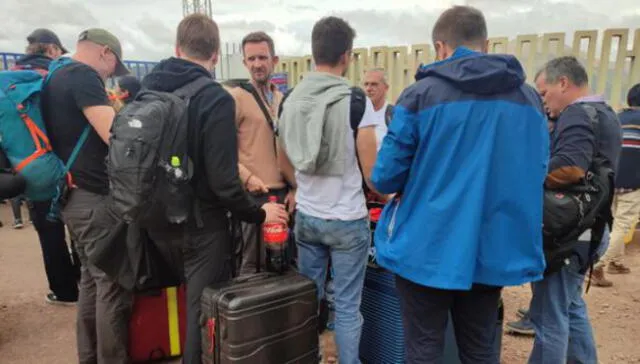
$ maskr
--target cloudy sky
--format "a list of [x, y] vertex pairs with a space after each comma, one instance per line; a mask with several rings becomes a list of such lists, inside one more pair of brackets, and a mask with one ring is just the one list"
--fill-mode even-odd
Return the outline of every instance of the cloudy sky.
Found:
[[[213, 0], [213, 17], [220, 24], [222, 42], [239, 42], [248, 31], [265, 30], [275, 38], [277, 51], [284, 55], [302, 55], [310, 53], [310, 34], [314, 21], [322, 16], [332, 14], [346, 18], [357, 31], [356, 46], [395, 45], [429, 42], [431, 27], [440, 11], [453, 4], [462, 4], [464, 0], [224, 0]], [[172, 54], [175, 28], [182, 16], [182, 0], [2, 0], [2, 11], [0, 15], [0, 52], [23, 52], [27, 34], [36, 27], [47, 27], [58, 33], [66, 47], [73, 50], [75, 38], [82, 29], [95, 26], [107, 28], [119, 36], [123, 44], [126, 59], [159, 60]], [[467, 0], [466, 2], [483, 10], [487, 18], [490, 36], [512, 36], [519, 34], [625, 27], [640, 28], [640, 0]]]

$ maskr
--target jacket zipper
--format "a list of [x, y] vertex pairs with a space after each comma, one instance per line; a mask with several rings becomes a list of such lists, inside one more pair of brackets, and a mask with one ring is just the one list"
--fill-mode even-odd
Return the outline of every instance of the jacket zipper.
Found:
[[390, 221], [390, 222], [387, 229], [388, 237], [390, 238], [393, 232], [395, 225], [396, 221], [396, 217], [398, 209], [400, 204], [400, 200], [398, 200], [395, 207], [394, 207]]

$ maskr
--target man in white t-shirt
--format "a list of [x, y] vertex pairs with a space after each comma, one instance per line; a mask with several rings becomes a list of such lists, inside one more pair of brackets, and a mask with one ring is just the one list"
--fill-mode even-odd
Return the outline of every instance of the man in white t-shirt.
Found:
[[[358, 125], [351, 127], [351, 90], [348, 80], [344, 78], [349, 66], [355, 31], [343, 20], [336, 17], [325, 17], [315, 24], [312, 33], [312, 51], [317, 71], [308, 73], [296, 86], [282, 105], [282, 113], [279, 120], [279, 133], [281, 170], [290, 184], [296, 187], [297, 210], [295, 220], [295, 235], [298, 252], [298, 268], [300, 273], [315, 281], [320, 299], [324, 295], [329, 257], [332, 265], [335, 307], [335, 330], [340, 364], [359, 364], [359, 344], [363, 320], [359, 310], [371, 236], [359, 162], [366, 167], [375, 164], [375, 129], [372, 120], [373, 105], [367, 97], [364, 115]], [[355, 128], [358, 135], [354, 138]]]
[[386, 72], [384, 68], [373, 68], [365, 71], [364, 76], [363, 83], [366, 94], [372, 101], [374, 109], [373, 117], [375, 121], [376, 128], [375, 129], [377, 144], [377, 150], [381, 148], [382, 141], [388, 130], [388, 124], [391, 118], [393, 109], [393, 105], [389, 104], [387, 100], [387, 95], [389, 88]]

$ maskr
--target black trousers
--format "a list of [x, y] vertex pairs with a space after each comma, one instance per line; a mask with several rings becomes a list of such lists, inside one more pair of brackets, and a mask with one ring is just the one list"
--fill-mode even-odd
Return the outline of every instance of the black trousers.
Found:
[[155, 234], [150, 231], [150, 238], [159, 244], [166, 244], [171, 240], [179, 239], [183, 241], [184, 266], [187, 292], [187, 321], [186, 336], [182, 361], [185, 364], [200, 364], [202, 355], [202, 329], [200, 325], [201, 307], [201, 297], [205, 287], [231, 279], [231, 255], [232, 251], [231, 240], [228, 229], [224, 229], [217, 231], [211, 231], [189, 232], [185, 234]]
[[[77, 254], [70, 254], [69, 247], [66, 241], [65, 226], [62, 221], [52, 222], [47, 220], [47, 216], [50, 206], [50, 201], [44, 202], [30, 202], [29, 207], [34, 226], [38, 234], [43, 256], [45, 270], [49, 284], [49, 288], [59, 299], [67, 301], [76, 301], [78, 298], [78, 283], [80, 272], [80, 266]], [[75, 248], [71, 250], [75, 253]]]
[[445, 334], [450, 312], [451, 314], [460, 360], [464, 364], [499, 364], [499, 353], [495, 353], [496, 327], [498, 320], [498, 309], [501, 292], [501, 288], [481, 285], [474, 285], [470, 291], [457, 291], [436, 289], [419, 285], [396, 275], [396, 286], [400, 299], [405, 335], [405, 343], [406, 363], [411, 364], [423, 363], [428, 364], [436, 364], [443, 363], [444, 355]]

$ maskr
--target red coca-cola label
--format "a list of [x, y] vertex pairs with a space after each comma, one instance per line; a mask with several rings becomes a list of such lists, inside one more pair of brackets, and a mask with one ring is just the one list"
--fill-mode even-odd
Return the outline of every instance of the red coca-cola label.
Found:
[[281, 245], [285, 244], [288, 238], [288, 229], [285, 225], [281, 224], [265, 224], [263, 227], [263, 241], [268, 245]]

